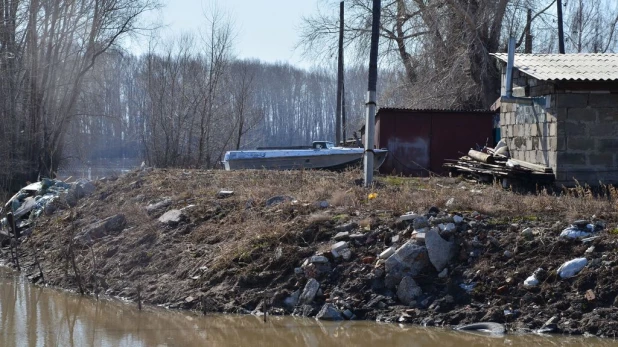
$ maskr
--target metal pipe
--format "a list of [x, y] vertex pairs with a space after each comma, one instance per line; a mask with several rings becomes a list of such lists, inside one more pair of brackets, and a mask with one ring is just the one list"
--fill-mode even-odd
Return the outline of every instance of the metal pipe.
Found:
[[377, 72], [377, 63], [379, 36], [379, 29], [381, 5], [381, 0], [373, 0], [373, 11], [370, 55], [367, 98], [366, 107], [366, 126], [365, 141], [364, 164], [364, 186], [367, 187], [371, 186], [373, 178], [374, 147], [376, 102]]
[[507, 64], [505, 92], [507, 98], [512, 97], [513, 87], [512, 72], [514, 64], [515, 39], [514, 37], [510, 37], [508, 47], [508, 57]]

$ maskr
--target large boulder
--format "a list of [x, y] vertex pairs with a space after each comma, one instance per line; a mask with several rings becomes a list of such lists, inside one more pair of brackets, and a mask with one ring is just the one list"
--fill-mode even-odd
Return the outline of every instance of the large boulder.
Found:
[[385, 269], [386, 273], [385, 284], [388, 288], [393, 288], [398, 285], [405, 276], [415, 277], [428, 266], [429, 262], [426, 247], [418, 245], [409, 241], [398, 249], [395, 253], [388, 258], [385, 263]]
[[71, 183], [68, 191], [66, 197], [66, 201], [69, 206], [73, 207], [77, 205], [78, 200], [93, 193], [96, 189], [93, 183], [89, 181], [84, 179], [80, 179], [75, 182]]
[[318, 281], [312, 278], [306, 283], [306, 284], [300, 296], [299, 301], [300, 304], [310, 304], [314, 299], [319, 289], [320, 285]]
[[429, 259], [434, 267], [439, 272], [443, 270], [451, 259], [454, 253], [455, 246], [453, 241], [447, 241], [441, 237], [438, 231], [434, 229], [432, 229], [425, 234], [425, 244], [428, 253]]
[[336, 307], [336, 306], [331, 303], [327, 303], [322, 306], [322, 307], [319, 312], [316, 316], [316, 319], [323, 320], [327, 320], [334, 321], [343, 320], [343, 317], [339, 311]]
[[161, 200], [155, 203], [149, 204], [146, 208], [147, 214], [152, 215], [157, 214], [161, 212], [172, 204], [172, 200], [170, 198], [166, 197]]
[[78, 243], [83, 245], [92, 244], [98, 239], [110, 234], [119, 232], [123, 230], [126, 224], [126, 219], [124, 214], [118, 214], [107, 218], [101, 221], [94, 223], [90, 225], [85, 228], [74, 237], [74, 240]]
[[420, 287], [412, 277], [406, 276], [401, 281], [397, 289], [397, 296], [401, 302], [406, 305], [410, 305], [416, 298], [422, 295], [422, 290]]
[[175, 209], [173, 210], [168, 211], [161, 216], [160, 216], [158, 220], [162, 223], [171, 226], [175, 226], [182, 222], [187, 220], [189, 218], [180, 210]]

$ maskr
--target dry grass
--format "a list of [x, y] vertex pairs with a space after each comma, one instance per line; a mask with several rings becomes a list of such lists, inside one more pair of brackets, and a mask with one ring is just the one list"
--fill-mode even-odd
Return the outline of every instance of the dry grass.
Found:
[[[79, 230], [94, 222], [118, 213], [125, 213], [128, 227], [120, 234], [107, 236], [96, 243], [91, 252], [86, 249], [76, 258], [83, 274], [99, 274], [119, 296], [131, 295], [131, 288], [127, 288], [127, 281], [138, 281], [145, 284], [145, 299], [158, 303], [182, 300], [187, 296], [186, 288], [200, 288], [201, 282], [190, 279], [203, 268], [207, 268], [203, 281], [226, 277], [222, 273], [233, 269], [234, 273], [249, 278], [261, 273], [299, 263], [306, 257], [321, 249], [326, 251], [332, 237], [333, 227], [351, 221], [358, 223], [363, 228], [374, 228], [381, 223], [389, 223], [398, 215], [411, 211], [423, 213], [432, 206], [453, 211], [478, 211], [509, 223], [515, 219], [530, 220], [570, 221], [597, 215], [612, 223], [618, 221], [618, 191], [613, 186], [602, 186], [597, 189], [582, 186], [554, 193], [543, 190], [530, 194], [521, 194], [496, 186], [480, 185], [453, 178], [435, 178], [376, 177], [376, 183], [369, 189], [355, 184], [362, 175], [361, 170], [338, 173], [311, 171], [243, 171], [156, 170], [149, 172], [132, 172], [112, 182], [98, 184], [97, 192], [79, 203], [75, 210], [78, 219], [73, 223], [68, 211], [59, 211], [51, 216], [41, 218], [41, 223], [33, 237], [28, 239], [33, 248], [49, 249], [47, 267], [51, 269], [52, 263], [65, 262], [66, 256], [61, 253], [69, 236], [57, 238], [73, 227]], [[176, 227], [163, 226], [157, 220], [158, 215], [149, 215], [144, 211], [147, 205], [165, 197], [171, 197], [171, 209], [185, 209], [190, 221]], [[296, 201], [266, 207], [265, 202], [272, 196], [292, 196]], [[56, 273], [56, 285], [72, 281], [72, 277]], [[219, 190], [232, 190], [235, 194], [225, 199], [216, 198]], [[331, 207], [322, 210], [316, 202], [327, 200]], [[91, 265], [93, 254], [98, 264], [96, 269]], [[375, 198], [369, 199], [369, 193], [376, 193]], [[161, 281], [161, 274], [169, 277]]]

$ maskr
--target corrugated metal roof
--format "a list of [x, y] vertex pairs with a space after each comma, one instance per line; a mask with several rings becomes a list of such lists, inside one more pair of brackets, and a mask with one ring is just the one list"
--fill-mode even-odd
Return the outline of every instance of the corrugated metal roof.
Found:
[[[514, 65], [518, 70], [539, 80], [564, 80], [587, 81], [611, 81], [618, 80], [618, 54], [515, 54]], [[507, 53], [494, 53], [492, 55], [506, 63], [508, 59]]]
[[491, 113], [494, 111], [483, 109], [448, 109], [430, 108], [424, 109], [426, 108], [414, 108], [392, 107], [379, 107], [378, 112], [382, 110], [387, 111], [407, 111], [411, 112], [440, 113], [468, 113], [472, 112], [481, 113]]

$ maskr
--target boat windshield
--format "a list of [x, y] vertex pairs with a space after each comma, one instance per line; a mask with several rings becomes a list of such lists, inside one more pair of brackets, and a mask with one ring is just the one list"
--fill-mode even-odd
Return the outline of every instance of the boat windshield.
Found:
[[314, 141], [312, 147], [315, 149], [329, 149], [334, 147], [334, 145], [332, 142], [328, 141]]

